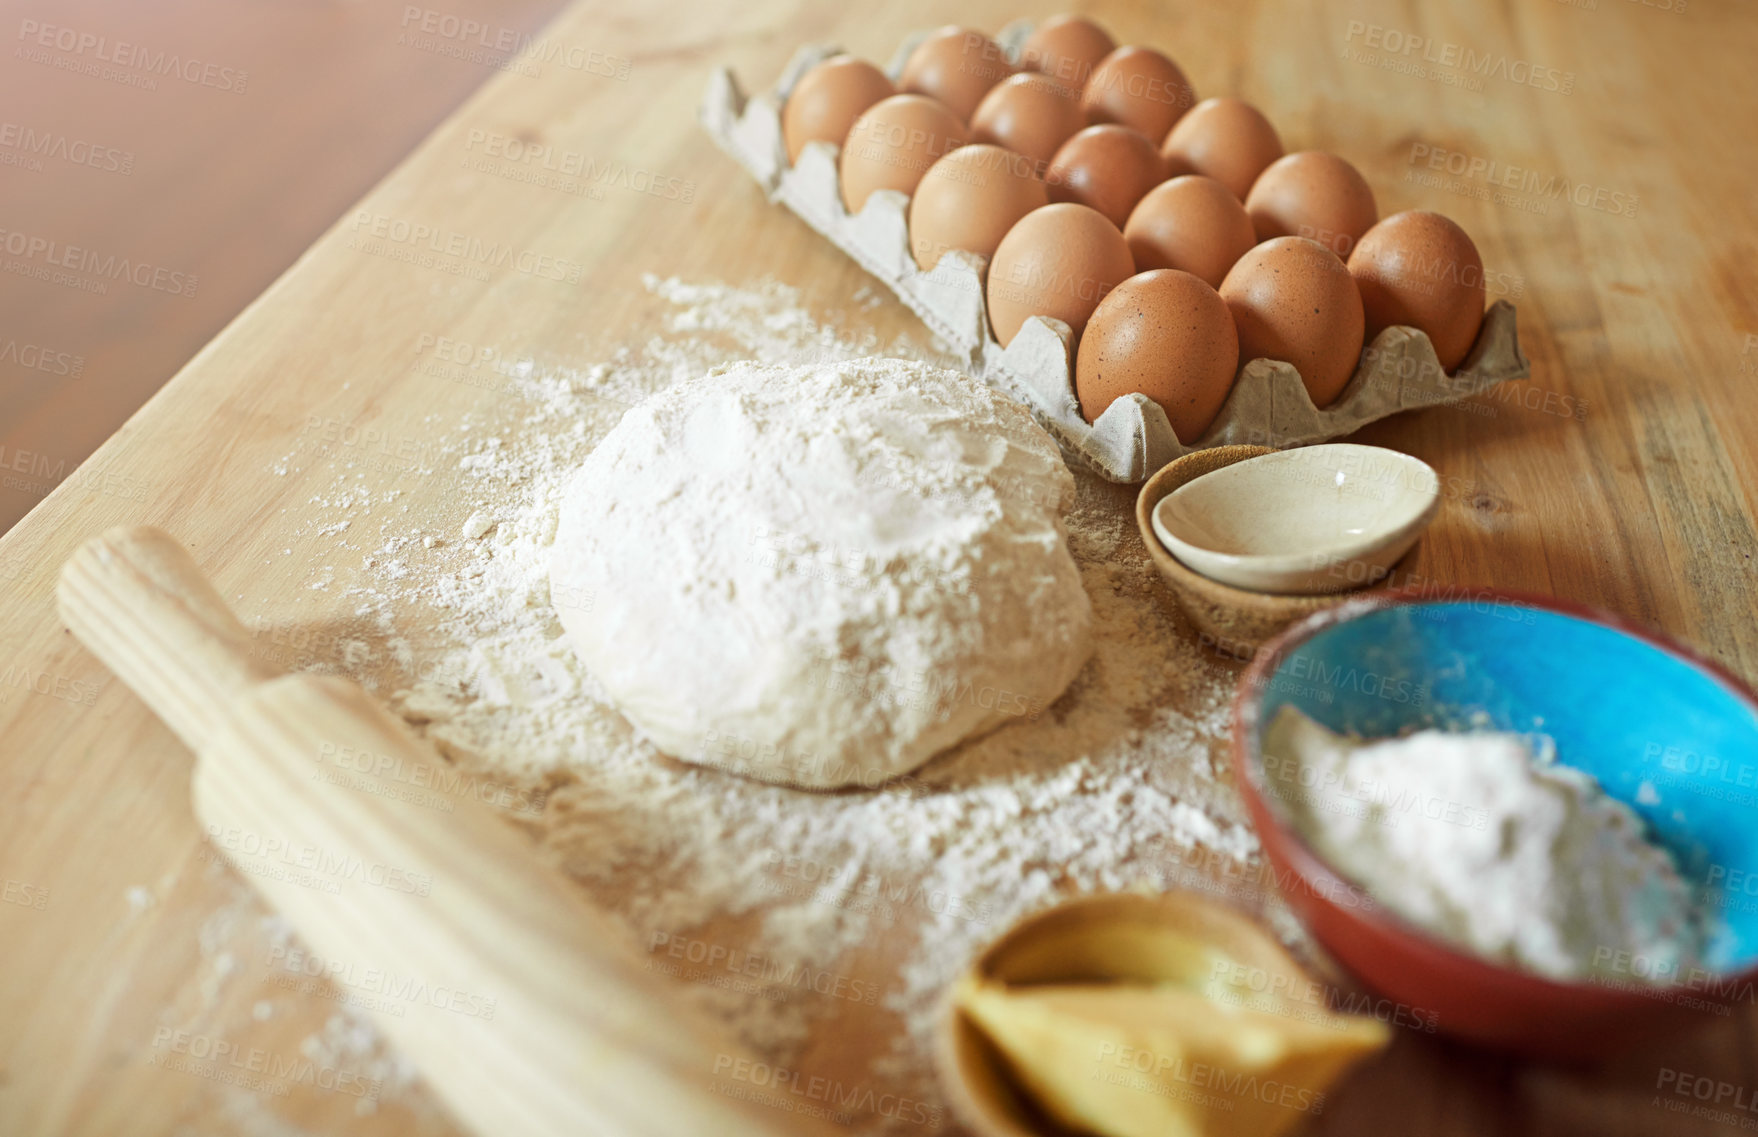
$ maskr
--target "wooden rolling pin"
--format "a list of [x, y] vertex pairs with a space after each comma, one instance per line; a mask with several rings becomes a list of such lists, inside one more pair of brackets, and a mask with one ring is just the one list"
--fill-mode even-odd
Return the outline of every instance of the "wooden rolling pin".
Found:
[[193, 783], [195, 811], [215, 844], [297, 930], [328, 971], [378, 992], [372, 1017], [465, 1126], [487, 1137], [578, 1137], [601, 1134], [701, 1137], [831, 1133], [829, 1126], [787, 1109], [741, 1100], [748, 1093], [786, 1100], [791, 1094], [718, 1024], [684, 1004], [642, 965], [637, 948], [492, 807], [459, 787], [457, 771], [354, 684], [340, 678], [283, 674], [253, 657], [249, 635], [177, 542], [156, 528], [123, 528], [90, 540], [63, 566], [58, 607], [66, 624], [198, 754]]

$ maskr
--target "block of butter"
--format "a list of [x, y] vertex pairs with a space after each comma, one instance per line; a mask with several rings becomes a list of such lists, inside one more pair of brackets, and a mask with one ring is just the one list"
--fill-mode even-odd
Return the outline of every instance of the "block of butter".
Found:
[[[1060, 1126], [1109, 1137], [1274, 1137], [1323, 1112], [1328, 1090], [1354, 1066], [1388, 1044], [1390, 1029], [1376, 1018], [1337, 1013], [1326, 1006], [1325, 986], [1307, 977], [1284, 951], [1244, 917], [1205, 900], [1118, 896], [1075, 903], [1085, 917], [1025, 924], [960, 980], [952, 995], [953, 1014], [980, 1037], [1001, 1068], [987, 1092], [1001, 1085]], [[977, 1103], [1005, 1111], [1005, 1102]]]
[[961, 1007], [1004, 1055], [1014, 1078], [1041, 1108], [1067, 1126], [1113, 1137], [1275, 1137], [1323, 1110], [1326, 1090], [1359, 1059], [1384, 1045], [1389, 1030], [1376, 1020], [1325, 1015], [1309, 1022], [1302, 1008], [1289, 1004], [1260, 1009], [1218, 1002], [1201, 991], [1171, 986], [1065, 985], [1011, 988], [1004, 984], [969, 981], [958, 997]]

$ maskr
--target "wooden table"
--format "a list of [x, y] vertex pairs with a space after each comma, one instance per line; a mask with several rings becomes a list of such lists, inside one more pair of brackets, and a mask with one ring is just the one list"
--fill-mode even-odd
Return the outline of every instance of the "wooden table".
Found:
[[[693, 110], [710, 66], [728, 63], [754, 88], [768, 84], [800, 41], [832, 39], [882, 62], [903, 34], [945, 18], [925, 2], [877, 6], [647, 3], [620, 8], [584, 0], [548, 31], [595, 62], [496, 76], [0, 544], [0, 877], [0, 1131], [11, 1133], [221, 1133], [250, 1131], [237, 1088], [167, 1068], [155, 1032], [170, 1016], [279, 1055], [324, 1024], [336, 992], [319, 990], [259, 1021], [256, 1003], [286, 994], [264, 970], [215, 950], [242, 923], [265, 945], [264, 912], [203, 842], [188, 806], [189, 754], [59, 626], [51, 601], [56, 568], [80, 540], [116, 523], [151, 522], [178, 534], [248, 617], [306, 625], [338, 616], [339, 595], [295, 591], [305, 566], [282, 554], [319, 469], [270, 472], [315, 420], [417, 441], [495, 397], [465, 385], [422, 382], [409, 366], [423, 333], [597, 359], [657, 304], [638, 284], [644, 271], [739, 282], [770, 274], [801, 286], [811, 304], [848, 306], [864, 275], [757, 191], [694, 125]], [[1456, 503], [1421, 547], [1418, 576], [1552, 593], [1618, 611], [1695, 643], [1740, 675], [1758, 679], [1753, 577], [1758, 525], [1758, 267], [1758, 151], [1749, 145], [1758, 89], [1758, 16], [1727, 0], [1601, 0], [1589, 6], [1531, 0], [1510, 6], [1355, 2], [1098, 7], [1120, 40], [1159, 44], [1181, 60], [1201, 93], [1237, 93], [1263, 106], [1292, 148], [1335, 148], [1363, 168], [1387, 212], [1420, 205], [1451, 213], [1476, 237], [1496, 290], [1515, 297], [1533, 380], [1468, 408], [1411, 414], [1361, 433], [1434, 463]], [[1704, 1077], [1758, 1094], [1751, 1008], [1588, 1073], [1544, 1070], [1407, 1039], [1347, 1090], [1312, 1128], [1323, 1133], [1713, 1133], [1722, 1123], [1665, 1109], [1663, 1084]], [[617, 190], [596, 201], [462, 169], [474, 130], [526, 138], [690, 183], [689, 201]], [[577, 284], [514, 268], [478, 275], [441, 273], [349, 247], [379, 220], [426, 225], [545, 256]], [[419, 1087], [369, 1112], [353, 1095], [300, 1087], [253, 1103], [313, 1132], [453, 1133]], [[408, 480], [411, 516], [456, 525], [444, 485]], [[991, 30], [1024, 12], [987, 1], [960, 9], [964, 22]], [[898, 304], [868, 313], [882, 341], [915, 325]], [[370, 1074], [387, 1071], [383, 1056], [348, 1059]]]

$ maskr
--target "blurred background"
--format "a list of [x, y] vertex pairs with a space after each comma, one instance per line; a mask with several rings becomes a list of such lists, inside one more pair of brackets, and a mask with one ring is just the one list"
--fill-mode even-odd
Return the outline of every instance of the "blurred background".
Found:
[[[564, 0], [449, 0], [420, 8], [389, 0], [6, 0], [0, 22], [8, 43], [0, 75], [0, 496], [0, 533], [24, 516], [437, 124], [498, 70], [521, 64], [496, 46], [540, 30]], [[410, 15], [437, 9], [443, 17], [481, 25], [474, 37], [424, 35]]]

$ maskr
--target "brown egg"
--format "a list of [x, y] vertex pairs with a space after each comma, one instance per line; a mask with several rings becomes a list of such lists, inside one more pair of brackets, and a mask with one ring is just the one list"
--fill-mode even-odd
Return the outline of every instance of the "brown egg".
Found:
[[844, 204], [850, 213], [858, 213], [875, 189], [893, 189], [910, 195], [933, 162], [967, 142], [966, 127], [951, 111], [934, 99], [912, 93], [887, 97], [864, 112], [851, 127], [840, 156], [840, 178]]
[[1243, 205], [1226, 187], [1214, 179], [1198, 175], [1178, 176], [1153, 188], [1132, 211], [1123, 231], [1138, 270], [1177, 269], [1196, 276], [1213, 288], [1218, 288], [1232, 266], [1256, 243], [1254, 229]]
[[1254, 106], [1235, 98], [1219, 97], [1204, 100], [1179, 119], [1168, 135], [1161, 152], [1169, 159], [1180, 159], [1195, 171], [1219, 181], [1242, 202], [1263, 170], [1284, 154], [1281, 142], [1271, 123]]
[[960, 148], [941, 158], [926, 173], [911, 198], [908, 221], [912, 253], [923, 271], [931, 270], [947, 250], [960, 248], [991, 259], [1005, 234], [1025, 215], [1049, 202], [1047, 192], [1026, 158], [996, 145], [972, 144]]
[[1083, 417], [1093, 423], [1117, 397], [1140, 392], [1162, 407], [1180, 441], [1190, 446], [1207, 430], [1230, 393], [1239, 362], [1239, 341], [1229, 308], [1213, 287], [1187, 272], [1162, 269], [1131, 276], [1109, 293], [1093, 312], [1079, 346], [1076, 365], [1076, 393]]
[[1049, 204], [1026, 215], [1004, 237], [989, 268], [986, 292], [990, 321], [997, 340], [1004, 346], [1010, 343], [1029, 316], [1052, 316], [1068, 323], [1077, 341], [1092, 312], [1108, 291], [1135, 273], [1122, 233], [1109, 220], [1092, 208], [1074, 203]]
[[971, 119], [972, 141], [997, 143], [1033, 161], [1035, 170], [1041, 177], [1059, 147], [1087, 124], [1077, 91], [1043, 75], [1027, 71], [1010, 77], [989, 90]]
[[1114, 40], [1100, 25], [1084, 17], [1070, 14], [1063, 14], [1048, 18], [1034, 30], [1021, 47], [1021, 62], [1023, 66], [1056, 79], [1078, 91], [1102, 59], [1116, 48]]
[[1051, 200], [1080, 202], [1097, 210], [1121, 230], [1134, 207], [1148, 191], [1166, 179], [1165, 163], [1150, 139], [1136, 129], [1116, 124], [1104, 124], [1085, 128], [1068, 140], [1056, 153], [1045, 176]]
[[1364, 318], [1361, 298], [1346, 267], [1331, 251], [1313, 241], [1298, 237], [1277, 237], [1254, 247], [1235, 264], [1219, 289], [1233, 316], [1239, 334], [1241, 361], [1265, 358], [1286, 361], [1297, 369], [1314, 404], [1322, 408], [1332, 403], [1353, 375], [1363, 345]]
[[1483, 317], [1486, 288], [1481, 257], [1464, 229], [1442, 214], [1425, 211], [1405, 211], [1386, 218], [1365, 233], [1349, 257], [1348, 268], [1359, 288], [1366, 319], [1366, 336], [1369, 342], [1385, 327], [1396, 325], [1418, 328], [1428, 336], [1444, 369], [1451, 373], [1466, 356], [1477, 337]]
[[1377, 221], [1377, 207], [1370, 186], [1352, 165], [1330, 152], [1306, 151], [1290, 154], [1271, 163], [1252, 186], [1244, 202], [1260, 242], [1283, 236], [1298, 236], [1314, 240], [1340, 257], [1347, 257], [1355, 242]]
[[968, 121], [987, 92], [1016, 70], [999, 45], [991, 38], [977, 31], [956, 26], [946, 26], [930, 34], [908, 57], [898, 81], [898, 90], [927, 95], [940, 101], [962, 120]]
[[1083, 89], [1082, 100], [1091, 123], [1113, 122], [1131, 126], [1148, 136], [1158, 146], [1178, 120], [1196, 101], [1193, 89], [1176, 63], [1156, 50], [1135, 46], [1123, 46], [1108, 54], [1093, 71]]
[[806, 72], [791, 92], [783, 108], [782, 121], [785, 144], [790, 163], [795, 163], [808, 141], [826, 141], [841, 148], [855, 120], [871, 106], [895, 93], [893, 84], [881, 70], [865, 60], [845, 54], [826, 59]]

